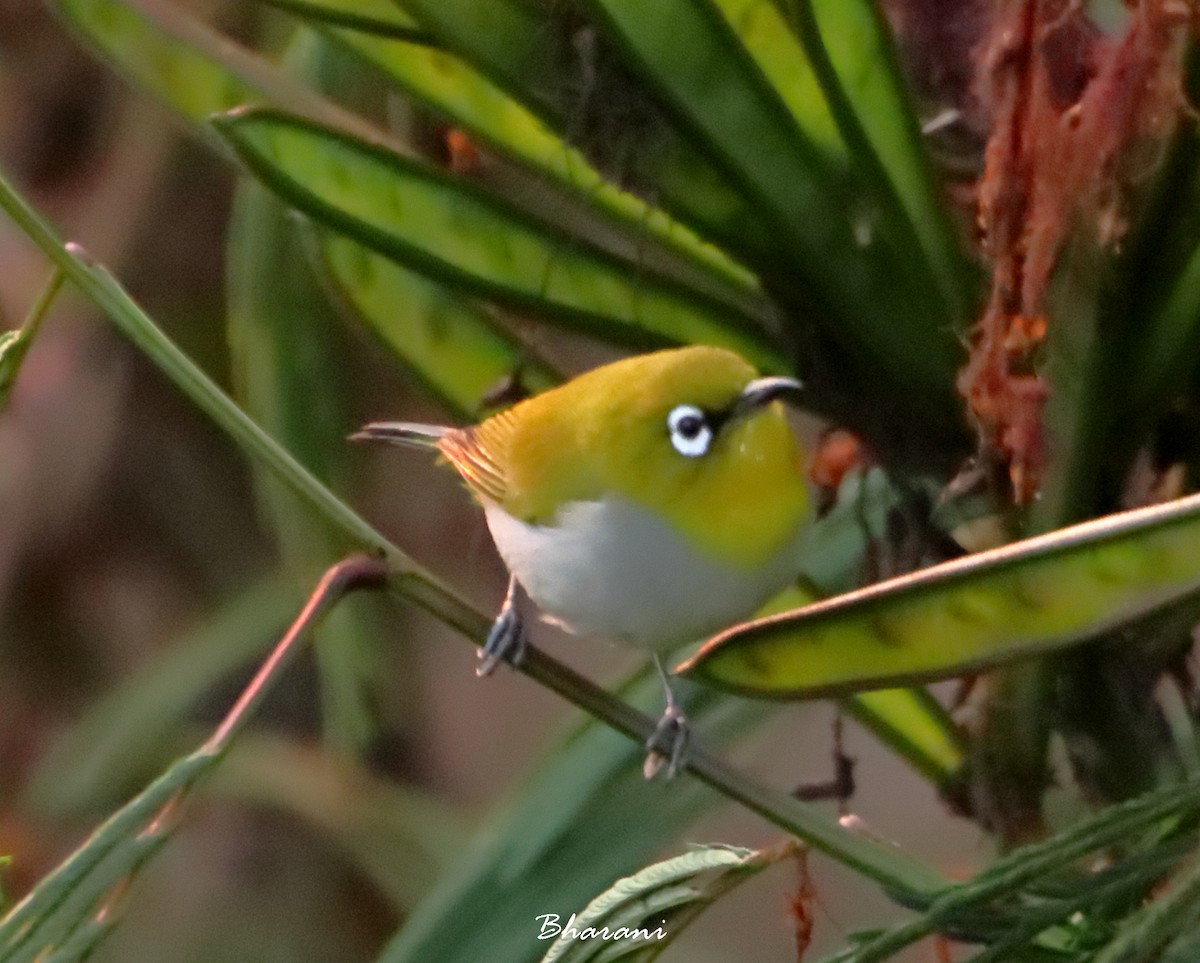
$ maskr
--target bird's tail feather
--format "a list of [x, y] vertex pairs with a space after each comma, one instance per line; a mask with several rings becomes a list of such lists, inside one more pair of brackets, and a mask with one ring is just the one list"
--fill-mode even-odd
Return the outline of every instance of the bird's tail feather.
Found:
[[405, 422], [374, 422], [366, 425], [349, 437], [353, 441], [383, 441], [393, 444], [424, 448], [437, 448], [440, 441], [450, 429], [444, 426]]

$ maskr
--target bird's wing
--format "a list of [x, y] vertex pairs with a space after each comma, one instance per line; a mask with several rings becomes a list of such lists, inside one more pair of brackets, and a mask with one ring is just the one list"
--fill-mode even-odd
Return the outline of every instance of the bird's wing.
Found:
[[448, 429], [437, 443], [438, 450], [460, 474], [474, 494], [500, 504], [506, 502], [507, 486], [503, 470], [480, 435], [479, 428]]

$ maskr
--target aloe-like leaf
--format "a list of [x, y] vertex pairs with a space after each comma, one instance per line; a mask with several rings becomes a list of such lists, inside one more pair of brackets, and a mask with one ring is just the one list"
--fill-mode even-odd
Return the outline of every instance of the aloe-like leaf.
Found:
[[679, 671], [737, 691], [769, 697], [794, 698], [899, 685], [956, 674], [1071, 644], [1190, 599], [1200, 590], [1200, 566], [1193, 547], [1200, 530], [1200, 495], [1161, 505], [1126, 512], [943, 564], [780, 615], [747, 623], [715, 637]]
[[599, 335], [645, 346], [684, 342], [712, 343], [735, 349], [765, 369], [779, 369], [783, 362], [749, 321], [718, 303], [538, 220], [472, 184], [306, 120], [270, 110], [252, 110], [225, 115], [216, 125], [250, 168], [286, 200], [320, 222], [457, 289], [544, 314]]
[[595, 33], [570, 5], [532, 5], [516, 0], [493, 0], [484, 8], [473, 0], [409, 0], [405, 7], [451, 49], [537, 115], [550, 128], [579, 149], [613, 180], [631, 184], [704, 238], [743, 260], [768, 261], [777, 257], [777, 239], [707, 155], [679, 135], [670, 117], [616, 69], [596, 47]]
[[406, 14], [399, 5], [391, 0], [259, 0], [266, 4], [312, 21], [350, 29], [392, 40], [400, 40], [417, 43], [431, 43], [431, 38], [423, 32], [415, 20]]
[[225, 143], [203, 123], [208, 117], [248, 102], [267, 102], [375, 140], [388, 140], [385, 134], [321, 95], [261, 57], [234, 42], [183, 11], [180, 7], [160, 0], [53, 0], [54, 6], [81, 37], [135, 85], [181, 116], [213, 149], [226, 150]]
[[[647, 234], [686, 259], [719, 292], [736, 301], [743, 300], [758, 287], [752, 274], [660, 209], [605, 180], [579, 151], [548, 128], [537, 116], [458, 57], [442, 49], [422, 45], [394, 43], [356, 30], [330, 29], [328, 35], [388, 76], [410, 96], [483, 144], [502, 151], [588, 203], [593, 211], [624, 230], [636, 232], [642, 245], [648, 243]], [[351, 7], [360, 0], [325, 0], [323, 5], [332, 8]]]
[[841, 701], [844, 710], [937, 787], [945, 787], [959, 774], [966, 758], [965, 738], [941, 704], [923, 688], [907, 689], [885, 689], [855, 694]]
[[322, 231], [315, 244], [327, 281], [336, 297], [349, 306], [382, 339], [433, 394], [461, 418], [476, 418], [484, 407], [488, 394], [511, 378], [531, 393], [545, 390], [562, 380], [559, 374], [501, 330], [482, 308], [446, 287], [425, 278], [368, 249], [350, 238]]
[[941, 305], [930, 313], [961, 327], [974, 303], [965, 284], [974, 279], [967, 269], [963, 248], [947, 215], [947, 204], [936, 188], [918, 122], [884, 17], [870, 0], [791, 0], [804, 46], [827, 97], [834, 117], [865, 185], [873, 185], [900, 244], [911, 238], [922, 252], [934, 284], [927, 294]]
[[[120, 0], [55, 0], [55, 6], [70, 25], [112, 62], [129, 79], [193, 122], [266, 94], [268, 83], [229, 70], [230, 59], [244, 60], [249, 54], [230, 44], [218, 54], [216, 34], [190, 21], [184, 21], [171, 8], [150, 7], [156, 15]], [[213, 44], [204, 52], [183, 41], [179, 34], [184, 31], [206, 35]], [[168, 29], [167, 22], [178, 29]]]
[[796, 124], [815, 145], [831, 157], [847, 158], [846, 146], [816, 72], [796, 35], [787, 21], [778, 0], [713, 0], [714, 4], [782, 102], [787, 106]]
[[[794, 588], [782, 593], [757, 615], [775, 614], [850, 590], [859, 583], [861, 568], [871, 542], [887, 537], [887, 520], [890, 512], [902, 501], [885, 472], [875, 466], [863, 472], [849, 472], [842, 481], [834, 506], [810, 527], [803, 553], [802, 578], [816, 590], [806, 593]], [[889, 689], [850, 695], [841, 701], [844, 710], [936, 786], [943, 787], [960, 771], [964, 756], [960, 732], [943, 707], [925, 690]]]
[[[342, 299], [353, 304], [413, 369], [456, 411], [475, 415], [481, 396], [521, 362], [532, 389], [550, 386], [543, 367], [528, 359], [471, 304], [432, 282], [425, 281], [348, 241], [330, 239], [321, 243], [330, 275]], [[101, 50], [132, 73], [136, 81], [203, 134], [208, 116], [245, 98], [277, 92], [275, 84], [253, 82], [258, 74], [244, 69], [250, 64], [261, 71], [270, 71], [265, 62], [247, 61], [249, 55], [228, 45], [214, 32], [172, 13], [163, 20], [149, 18], [122, 3], [103, 0], [87, 5], [64, 0], [63, 11]], [[390, 0], [364, 5], [362, 0], [338, 0], [321, 6], [361, 13], [399, 10]], [[324, 459], [332, 448], [303, 432], [297, 438], [304, 460]], [[453, 366], [427, 349], [449, 347], [461, 353]], [[234, 280], [256, 263], [236, 256], [231, 262]], [[286, 525], [294, 512], [276, 516]], [[325, 376], [336, 377], [336, 365], [325, 370]], [[277, 276], [293, 277], [292, 265]], [[468, 351], [477, 360], [472, 364], [462, 352]], [[252, 240], [256, 234], [251, 230], [242, 232]], [[274, 233], [289, 233], [281, 225]], [[399, 45], [384, 43], [388, 50]], [[146, 64], [160, 65], [151, 71]]]
[[[811, 142], [710, 1], [666, 0], [651, 5], [622, 0], [591, 0], [644, 83], [685, 121], [695, 140], [720, 161], [756, 212], [784, 244], [785, 258], [759, 264], [766, 288], [817, 323], [855, 353], [933, 397], [944, 396], [958, 361], [958, 346], [944, 334], [948, 318], [929, 299], [930, 272], [920, 249], [889, 228], [888, 212]], [[811, 278], [826, 312], [812, 309], [808, 293], [794, 298], [788, 287], [797, 274]]]
[[720, 845], [707, 845], [656, 863], [617, 882], [564, 922], [554, 913], [552, 919], [543, 919], [538, 939], [558, 936], [542, 958], [541, 963], [595, 963], [618, 960], [645, 963], [655, 959], [716, 899], [798, 849], [787, 844], [770, 851]]
[[[938, 788], [947, 786], [959, 772], [964, 761], [965, 751], [959, 730], [944, 708], [925, 689], [890, 689], [852, 694], [841, 700], [841, 708], [874, 736]], [[811, 603], [817, 597], [797, 587], [790, 587], [768, 602], [756, 615], [761, 618]], [[810, 552], [825, 554], [836, 550], [836, 543], [842, 539], [843, 531], [835, 519], [827, 517], [815, 524], [817, 532], [810, 542]]]

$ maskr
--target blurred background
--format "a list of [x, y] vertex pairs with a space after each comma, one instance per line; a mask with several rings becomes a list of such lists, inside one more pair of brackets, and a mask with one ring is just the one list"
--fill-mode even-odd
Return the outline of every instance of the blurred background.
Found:
[[[213, 726], [303, 600], [320, 568], [279, 567], [278, 526], [265, 525], [248, 466], [230, 443], [68, 286], [42, 330], [0, 420], [0, 851], [14, 858], [2, 877], [5, 897], [18, 898], [102, 818]], [[102, 960], [372, 960], [402, 920], [395, 893], [417, 899], [580, 715], [534, 684], [503, 671], [487, 682], [473, 677], [474, 648], [425, 615], [379, 599], [349, 602], [356, 623], [364, 721], [353, 714], [330, 732], [313, 658], [300, 661], [271, 700], [257, 730], [198, 799], [177, 836], [125, 900], [127, 919], [98, 955]], [[89, 56], [36, 0], [0, 0], [0, 167], [67, 236], [113, 270], [148, 312], [208, 374], [232, 388], [226, 322], [226, 235], [235, 180], [233, 169], [187, 137], [170, 116]], [[382, 531], [485, 610], [499, 603], [504, 579], [481, 519], [452, 475], [418, 453], [354, 450], [334, 487]], [[958, 875], [973, 865], [946, 865], [952, 854], [988, 855], [983, 833], [965, 821], [949, 821], [930, 787], [850, 725], [845, 749], [857, 759], [858, 790], [849, 805], [871, 829]], [[724, 902], [667, 958], [683, 960], [792, 960], [796, 953], [788, 899], [797, 887], [794, 867], [785, 863]], [[367, 333], [341, 321], [332, 326], [344, 406], [312, 416], [333, 418], [347, 434], [367, 418], [447, 419]], [[788, 709], [736, 750], [738, 761], [761, 774], [793, 773], [796, 783], [830, 777], [833, 707], [824, 703]], [[897, 911], [822, 859], [811, 863], [818, 894], [814, 955], [838, 945], [850, 929], [895, 918]], [[50, 266], [10, 224], [0, 219], [0, 328], [17, 326], [48, 280]], [[637, 656], [567, 640], [539, 625], [534, 641], [601, 682], [614, 683], [639, 667]], [[670, 856], [688, 840], [763, 845], [779, 837], [766, 823], [721, 809], [662, 850]], [[181, 3], [244, 38], [264, 36], [274, 22], [253, 4]], [[579, 339], [533, 331], [538, 349], [566, 370], [581, 370], [612, 355]], [[171, 726], [137, 727], [158, 710], [137, 702], [181, 692]], [[381, 868], [369, 855], [415, 837], [410, 863]], [[929, 76], [929, 83], [962, 84], [962, 78]], [[912, 959], [933, 959], [935, 950], [923, 945]]]

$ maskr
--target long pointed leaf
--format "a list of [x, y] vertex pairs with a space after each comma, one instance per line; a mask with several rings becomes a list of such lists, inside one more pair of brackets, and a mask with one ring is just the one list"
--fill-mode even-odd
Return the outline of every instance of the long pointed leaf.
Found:
[[[752, 275], [663, 211], [606, 181], [581, 153], [553, 132], [535, 115], [452, 53], [424, 45], [395, 43], [357, 30], [333, 29], [328, 35], [386, 74], [408, 94], [481, 142], [492, 146], [585, 199], [598, 214], [626, 229], [649, 234], [681, 255], [706, 275], [709, 281], [736, 301], [757, 287]], [[332, 9], [351, 8], [362, 0], [325, 0], [323, 6]]]
[[[617, 97], [599, 96], [596, 89], [596, 62], [587, 51], [593, 38], [568, 5], [547, 5], [543, 8], [516, 0], [492, 0], [484, 6], [473, 0], [410, 0], [406, 7], [442, 41], [532, 111], [552, 129], [590, 156], [608, 155], [614, 176], [650, 193], [660, 205], [705, 238], [741, 258], [756, 261], [774, 258], [775, 238], [708, 157], [681, 138], [667, 117], [637, 91], [624, 88]], [[615, 145], [609, 137], [591, 138], [579, 128], [630, 112], [644, 115], [645, 137], [636, 130], [617, 132]]]
[[484, 310], [440, 284], [432, 282], [344, 236], [322, 231], [316, 242], [317, 253], [334, 294], [358, 314], [437, 398], [463, 419], [479, 416], [487, 393], [508, 377], [518, 376], [523, 387], [537, 393], [562, 380], [556, 372], [497, 328]]
[[814, 695], [891, 686], [959, 674], [984, 666], [1066, 646], [1179, 603], [1194, 601], [1200, 590], [1200, 558], [1195, 549], [1200, 533], [1200, 495], [1116, 515], [934, 567], [791, 612], [741, 625], [713, 639], [679, 671], [741, 692], [779, 698], [806, 698]]
[[796, 0], [801, 36], [846, 142], [852, 146], [850, 156], [861, 172], [863, 183], [875, 186], [898, 239], [912, 238], [928, 266], [941, 308], [935, 313], [960, 328], [973, 304], [964, 285], [970, 278], [962, 249], [948, 217], [946, 200], [937, 193], [914, 109], [881, 12], [870, 0]]
[[403, 12], [399, 5], [389, 0], [309, 0], [259, 0], [264, 3], [288, 12], [317, 22], [350, 29], [393, 40], [402, 40], [420, 43], [430, 42], [431, 38], [423, 32], [415, 20]]
[[779, 98], [786, 105], [799, 128], [824, 154], [841, 159], [847, 158], [846, 146], [809, 58], [787, 22], [777, 0], [714, 0], [714, 4], [726, 20]]
[[539, 221], [469, 183], [300, 118], [267, 110], [240, 111], [219, 119], [218, 128], [244, 160], [273, 190], [314, 218], [395, 259], [455, 287], [528, 310], [548, 313], [558, 320], [604, 336], [644, 345], [684, 342], [720, 344], [739, 351], [764, 368], [779, 368], [783, 364], [747, 319], [731, 313], [728, 308]]
[[760, 263], [766, 288], [798, 308], [807, 302], [807, 294], [793, 298], [788, 287], [798, 273], [813, 279], [823, 305], [833, 309], [825, 318], [817, 310], [813, 319], [852, 350], [934, 397], [945, 395], [958, 359], [958, 346], [943, 333], [949, 318], [930, 299], [931, 274], [920, 251], [889, 227], [888, 212], [853, 183], [839, 164], [832, 163], [807, 137], [710, 0], [661, 0], [651, 5], [630, 0], [590, 0], [633, 63], [639, 77], [686, 123], [706, 152], [720, 159], [729, 176], [785, 245], [785, 257]]
[[[248, 102], [266, 100], [329, 123], [366, 133], [370, 128], [360, 119], [344, 111], [256, 55], [162, 0], [54, 0], [54, 6], [89, 45], [100, 51], [128, 79], [192, 123], [199, 124], [209, 116]], [[218, 149], [225, 145], [207, 127], [196, 127], [196, 131]]]

